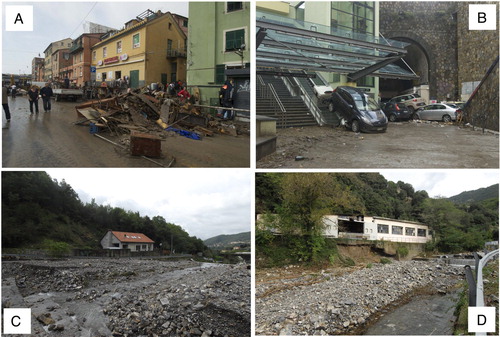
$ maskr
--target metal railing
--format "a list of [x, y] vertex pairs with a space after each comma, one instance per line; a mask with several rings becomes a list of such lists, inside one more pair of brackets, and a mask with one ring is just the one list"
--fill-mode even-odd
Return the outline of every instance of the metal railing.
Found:
[[264, 81], [259, 74], [257, 77], [257, 83], [259, 90], [259, 98], [268, 99], [270, 104], [272, 108], [272, 112], [277, 119], [281, 122], [282, 127], [286, 127], [287, 123], [286, 110], [277, 93], [273, 85], [270, 83], [266, 85]]
[[315, 119], [317, 123], [321, 126], [325, 125], [326, 121], [317, 105], [316, 100], [317, 100], [316, 96], [311, 95], [305, 88], [301, 82], [297, 78], [293, 78], [296, 86], [300, 92], [300, 96]]
[[[475, 266], [476, 275], [475, 279], [470, 266], [465, 266], [466, 279], [469, 286], [469, 307], [484, 307], [485, 304], [484, 299], [484, 291], [483, 276], [482, 271], [487, 262], [499, 254], [499, 249], [487, 253], [481, 260], [475, 252], [474, 255], [476, 261]], [[476, 336], [487, 336], [486, 332], [476, 332]]]

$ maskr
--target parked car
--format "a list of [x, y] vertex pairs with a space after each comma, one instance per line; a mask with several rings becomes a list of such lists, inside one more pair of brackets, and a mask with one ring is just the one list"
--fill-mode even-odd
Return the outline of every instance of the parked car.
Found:
[[418, 94], [416, 93], [412, 93], [414, 94], [409, 94], [397, 96], [390, 99], [388, 102], [400, 103], [404, 103], [407, 106], [411, 113], [412, 113], [421, 107], [426, 105], [426, 103], [424, 99]]
[[351, 128], [352, 131], [357, 132], [363, 131], [368, 132], [372, 131], [385, 132], [387, 128], [388, 122], [387, 118], [376, 101], [368, 95], [362, 89], [346, 86], [338, 86], [333, 92], [331, 96], [331, 101], [329, 105], [329, 111], [338, 113], [341, 118], [343, 119], [346, 126]]
[[389, 121], [394, 122], [398, 120], [407, 120], [411, 118], [412, 114], [406, 105], [403, 103], [387, 102], [383, 107], [382, 109], [385, 114], [389, 120]]
[[434, 104], [430, 104], [418, 109], [415, 113], [415, 119], [430, 120], [435, 120], [439, 121], [448, 122], [455, 121], [457, 116], [457, 112], [458, 108], [457, 107], [442, 103], [436, 103]]

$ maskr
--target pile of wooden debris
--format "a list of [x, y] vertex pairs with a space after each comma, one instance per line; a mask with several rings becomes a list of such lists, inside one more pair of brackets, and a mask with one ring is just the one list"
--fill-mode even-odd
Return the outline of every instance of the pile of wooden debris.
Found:
[[74, 124], [81, 125], [91, 125], [101, 132], [109, 131], [113, 135], [119, 136], [125, 134], [129, 134], [134, 131], [142, 133], [152, 134], [162, 138], [166, 137], [168, 132], [174, 132], [193, 139], [201, 139], [206, 136], [212, 136], [219, 134], [237, 136], [241, 134], [249, 134], [249, 123], [239, 123], [232, 121], [225, 121], [208, 112], [201, 112], [205, 108], [219, 108], [217, 107], [208, 107], [182, 101], [178, 98], [171, 98], [155, 97], [149, 93], [147, 88], [142, 88], [110, 98], [88, 102], [75, 107], [79, 118]]

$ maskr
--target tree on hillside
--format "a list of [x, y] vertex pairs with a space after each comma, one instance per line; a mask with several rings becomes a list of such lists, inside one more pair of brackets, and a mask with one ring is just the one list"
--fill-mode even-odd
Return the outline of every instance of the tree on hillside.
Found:
[[299, 258], [305, 261], [314, 261], [324, 242], [322, 233], [323, 229], [322, 219], [325, 214], [332, 214], [333, 210], [345, 209], [344, 210], [360, 207], [359, 201], [351, 194], [348, 188], [337, 181], [335, 175], [322, 173], [292, 173], [284, 175], [281, 184], [281, 196], [283, 203], [277, 208], [279, 217], [279, 229], [289, 239], [294, 241], [295, 253]]

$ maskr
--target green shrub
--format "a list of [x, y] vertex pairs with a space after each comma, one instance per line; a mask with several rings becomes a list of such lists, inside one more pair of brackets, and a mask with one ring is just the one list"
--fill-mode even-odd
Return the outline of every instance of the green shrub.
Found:
[[399, 260], [399, 258], [403, 258], [407, 256], [408, 256], [409, 252], [408, 248], [405, 246], [399, 246], [398, 248], [397, 246], [396, 253]]
[[372, 268], [373, 267], [372, 263], [368, 263], [366, 267], [367, 268]]
[[391, 260], [387, 258], [383, 257], [381, 258], [380, 259], [380, 263], [385, 264], [390, 264], [391, 262]]
[[48, 254], [53, 257], [60, 258], [68, 255], [71, 251], [71, 247], [68, 243], [64, 242], [56, 241], [48, 239], [45, 239], [42, 245], [45, 250], [47, 250]]

